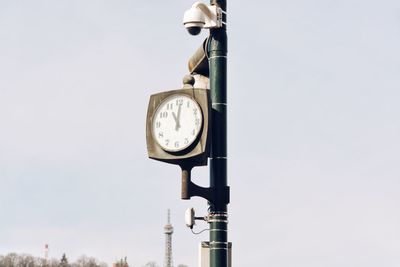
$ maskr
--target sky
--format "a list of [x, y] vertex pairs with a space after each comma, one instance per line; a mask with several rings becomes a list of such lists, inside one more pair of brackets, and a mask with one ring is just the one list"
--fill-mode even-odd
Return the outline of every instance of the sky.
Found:
[[[229, 208], [229, 239], [233, 244], [233, 266], [313, 267], [400, 266], [400, 33], [400, 1], [338, 0], [253, 1], [228, 1], [228, 176], [231, 193]], [[166, 1], [23, 0], [0, 2], [0, 254], [15, 252], [43, 256], [44, 244], [49, 243], [51, 257], [60, 258], [64, 252], [71, 262], [84, 253], [109, 263], [126, 256], [131, 266], [139, 267], [150, 260], [163, 264], [164, 242], [163, 228], [169, 207], [174, 228], [173, 255], [175, 266], [181, 263], [197, 267], [198, 243], [208, 239], [208, 234], [194, 235], [184, 226], [184, 211], [193, 206], [200, 217], [207, 213], [206, 201], [199, 198], [180, 200], [180, 172], [179, 167], [147, 159], [145, 136], [145, 121], [149, 96], [160, 91], [182, 88], [182, 77], [188, 73], [187, 60], [207, 36], [207, 30], [198, 36], [190, 36], [182, 25], [183, 12], [191, 6], [192, 1], [174, 0]], [[193, 177], [198, 184], [208, 186], [208, 168], [202, 167], [194, 170]], [[206, 223], [198, 222], [196, 232], [207, 228]]]

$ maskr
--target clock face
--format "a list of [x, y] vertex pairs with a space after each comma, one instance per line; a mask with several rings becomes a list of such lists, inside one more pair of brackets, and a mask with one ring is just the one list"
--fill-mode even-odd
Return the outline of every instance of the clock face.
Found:
[[197, 102], [187, 95], [181, 94], [177, 94], [166, 98], [159, 106], [153, 115], [152, 128], [152, 133], [155, 140], [165, 151], [174, 152], [182, 151], [190, 146], [195, 141], [201, 130], [202, 122], [202, 112], [200, 107]]

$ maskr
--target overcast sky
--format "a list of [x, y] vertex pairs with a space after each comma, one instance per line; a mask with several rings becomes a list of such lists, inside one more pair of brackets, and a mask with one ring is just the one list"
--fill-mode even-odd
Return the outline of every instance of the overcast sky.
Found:
[[[400, 266], [400, 2], [395, 0], [338, 0], [228, 1], [229, 67], [228, 109], [229, 123], [229, 183], [231, 187], [229, 238], [233, 243], [233, 266], [313, 267]], [[180, 200], [180, 173], [178, 167], [148, 159], [145, 142], [145, 118], [150, 94], [181, 87], [181, 79], [187, 72], [187, 60], [207, 35], [206, 31], [195, 37], [188, 35], [181, 23], [183, 12], [191, 6], [191, 1], [178, 0], [162, 1], [27, 0], [0, 2], [0, 253], [17, 252], [43, 256], [44, 244], [49, 243], [51, 257], [60, 258], [63, 252], [72, 261], [82, 254], [93, 256], [109, 263], [126, 255], [131, 266], [138, 267], [151, 259], [163, 265], [164, 240], [163, 231], [168, 207], [172, 210], [174, 262], [197, 266], [197, 249], [199, 241], [208, 239], [207, 233], [195, 237], [184, 225], [184, 210], [194, 206], [200, 216], [205, 215], [207, 207], [203, 199]], [[194, 170], [195, 181], [202, 185], [208, 184], [208, 169], [204, 167]], [[200, 222], [195, 231], [208, 227]]]

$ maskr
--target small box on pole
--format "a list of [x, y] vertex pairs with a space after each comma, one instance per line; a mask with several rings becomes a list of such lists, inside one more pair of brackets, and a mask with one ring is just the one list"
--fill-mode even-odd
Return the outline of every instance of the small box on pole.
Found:
[[[203, 241], [199, 244], [199, 252], [198, 267], [210, 267], [210, 249], [209, 242]], [[228, 267], [232, 267], [231, 262], [232, 264], [232, 243], [230, 242], [228, 242]]]

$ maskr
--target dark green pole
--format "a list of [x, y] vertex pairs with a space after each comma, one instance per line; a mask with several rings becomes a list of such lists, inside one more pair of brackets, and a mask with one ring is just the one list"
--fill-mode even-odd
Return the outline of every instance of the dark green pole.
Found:
[[[212, 126], [212, 134], [210, 164], [210, 187], [214, 189], [214, 200], [210, 203], [210, 267], [228, 267], [228, 213], [227, 206], [229, 202], [229, 190], [227, 180], [227, 43], [226, 24], [221, 28], [211, 29], [207, 50], [209, 59], [209, 73], [212, 108], [211, 116]], [[226, 12], [226, 4], [226, 0], [211, 0], [211, 4], [214, 4], [220, 7]], [[226, 22], [226, 13], [223, 14], [223, 21]]]

